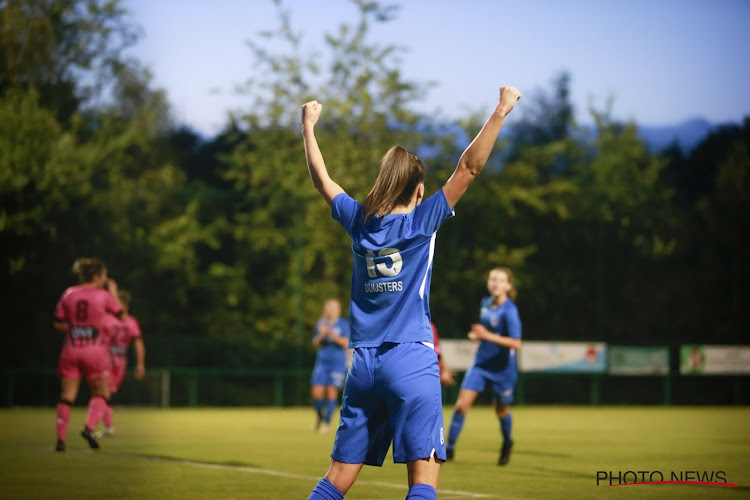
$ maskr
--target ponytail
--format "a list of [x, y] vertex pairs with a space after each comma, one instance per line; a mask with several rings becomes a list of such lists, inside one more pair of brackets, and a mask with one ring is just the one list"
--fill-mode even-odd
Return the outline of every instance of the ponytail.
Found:
[[379, 174], [373, 186], [364, 203], [366, 221], [373, 216], [385, 216], [398, 206], [408, 205], [418, 185], [424, 181], [426, 173], [426, 169], [422, 161], [414, 154], [409, 152], [399, 145], [390, 148], [382, 158]]

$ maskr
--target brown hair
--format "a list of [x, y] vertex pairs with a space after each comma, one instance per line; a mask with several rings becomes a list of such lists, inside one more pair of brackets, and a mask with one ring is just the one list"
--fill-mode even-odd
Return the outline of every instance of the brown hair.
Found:
[[118, 289], [117, 293], [120, 301], [124, 307], [129, 307], [132, 301], [132, 297], [130, 293], [126, 290]]
[[107, 270], [104, 262], [97, 258], [79, 258], [74, 263], [72, 267], [73, 273], [77, 275], [80, 283], [88, 283], [93, 281], [95, 277], [105, 271]]
[[373, 215], [379, 216], [388, 215], [396, 206], [408, 205], [418, 185], [424, 181], [426, 173], [426, 169], [422, 161], [414, 154], [409, 152], [401, 146], [395, 145], [388, 150], [382, 159], [379, 173], [374, 185], [368, 195], [364, 203], [366, 221]]
[[491, 269], [488, 276], [495, 272], [502, 272], [506, 274], [508, 281], [511, 285], [511, 289], [509, 290], [507, 295], [510, 299], [515, 301], [517, 293], [514, 276], [510, 268], [501, 266]]

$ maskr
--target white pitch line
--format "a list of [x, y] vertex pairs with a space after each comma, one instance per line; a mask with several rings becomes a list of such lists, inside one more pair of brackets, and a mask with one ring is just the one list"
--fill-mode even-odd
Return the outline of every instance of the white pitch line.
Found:
[[[113, 454], [98, 452], [87, 452], [104, 457], [125, 458], [137, 460], [150, 461], [185, 465], [198, 468], [235, 471], [279, 477], [291, 479], [297, 479], [313, 481], [318, 481], [321, 477], [289, 473], [285, 472], [251, 467], [204, 463], [188, 460], [160, 457], [152, 457], [140, 455], [124, 454]], [[452, 495], [461, 498], [492, 498], [491, 495], [454, 490], [438, 489], [442, 499], [443, 495]], [[407, 488], [403, 485], [377, 481], [359, 480], [354, 484], [361, 486], [368, 486], [392, 488], [406, 490]], [[75, 452], [70, 449], [67, 453]]]
[[[311, 476], [257, 468], [242, 466], [235, 466], [216, 464], [211, 464], [186, 460], [155, 457], [147, 457], [136, 455], [121, 455], [129, 458], [187, 465], [200, 468], [224, 470], [228, 470], [281, 477], [293, 479], [301, 479], [313, 481], [320, 480], [319, 476]], [[484, 494], [452, 490], [440, 489], [441, 495], [458, 495], [459, 497], [474, 498], [491, 498], [491, 496]], [[376, 481], [361, 480], [354, 483], [357, 485], [367, 485], [371, 486], [393, 488], [405, 490], [408, 489], [403, 485], [399, 485], [391, 483]]]

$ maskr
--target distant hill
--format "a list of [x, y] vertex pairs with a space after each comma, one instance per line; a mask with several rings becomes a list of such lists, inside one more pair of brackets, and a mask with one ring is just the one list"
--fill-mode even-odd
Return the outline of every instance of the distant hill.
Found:
[[[714, 130], [721, 125], [713, 124], [703, 118], [694, 118], [676, 124], [658, 125], [645, 125], [637, 124], [639, 138], [645, 142], [650, 151], [655, 152], [662, 151], [669, 148], [675, 144], [686, 154], [690, 152]], [[468, 145], [469, 139], [461, 128], [461, 127], [454, 123], [443, 125], [431, 131], [440, 135], [456, 134], [456, 146], [462, 149]], [[595, 129], [593, 125], [580, 125], [575, 136], [583, 140], [593, 139], [595, 135]], [[434, 151], [430, 148], [420, 146], [418, 154], [428, 157]], [[512, 125], [502, 129], [500, 136], [507, 137], [512, 135]]]
[[638, 125], [639, 136], [649, 147], [653, 151], [658, 151], [666, 149], [670, 147], [676, 143], [683, 152], [687, 153], [700, 143], [716, 126], [709, 123], [706, 119], [700, 118], [695, 118], [674, 125], [654, 126], [650, 126]]
[[[693, 118], [680, 123], [669, 125], [647, 125], [637, 124], [639, 138], [645, 142], [650, 151], [655, 152], [665, 150], [676, 144], [686, 155], [693, 149], [711, 132], [719, 126], [710, 123], [705, 118]], [[582, 133], [581, 137], [592, 139], [595, 135], [594, 125], [584, 125], [579, 128]]]

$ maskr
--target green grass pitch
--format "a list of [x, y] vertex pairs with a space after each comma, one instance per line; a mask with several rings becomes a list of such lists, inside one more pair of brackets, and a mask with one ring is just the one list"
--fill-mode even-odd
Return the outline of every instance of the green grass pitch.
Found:
[[[102, 450], [92, 451], [79, 435], [85, 416], [85, 408], [74, 408], [68, 433], [68, 452], [55, 453], [55, 409], [13, 408], [0, 411], [0, 498], [193, 499], [304, 499], [327, 468], [334, 434], [312, 434], [313, 410], [308, 408], [216, 408], [178, 409], [116, 408], [115, 416], [116, 436], [101, 439]], [[469, 413], [456, 452], [456, 460], [442, 466], [438, 495], [441, 500], [479, 498], [502, 499], [595, 499], [648, 498], [661, 499], [750, 498], [750, 407], [588, 407], [522, 406], [513, 408], [515, 446], [510, 465], [498, 468], [499, 426], [489, 406], [474, 406]], [[597, 471], [659, 471], [668, 476], [671, 471], [724, 471], [727, 481], [739, 487], [671, 484], [656, 485], [596, 486]], [[365, 467], [346, 499], [403, 499], [406, 494], [406, 466], [393, 464], [390, 454], [382, 468]], [[446, 407], [446, 426], [452, 411]]]

